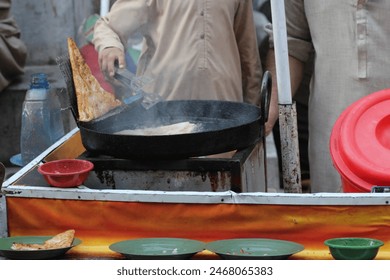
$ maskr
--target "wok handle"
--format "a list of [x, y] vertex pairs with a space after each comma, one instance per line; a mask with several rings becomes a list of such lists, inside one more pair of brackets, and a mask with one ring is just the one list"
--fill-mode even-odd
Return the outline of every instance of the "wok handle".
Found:
[[260, 96], [261, 100], [260, 102], [262, 118], [263, 118], [264, 124], [268, 121], [270, 105], [271, 92], [272, 88], [272, 76], [270, 72], [269, 71], [265, 71], [263, 75], [261, 83]]
[[270, 72], [269, 71], [265, 71], [262, 78], [260, 91], [261, 105], [260, 103], [261, 109], [261, 116], [263, 123], [263, 136], [262, 134], [263, 148], [264, 170], [264, 176], [265, 192], [268, 192], [267, 159], [266, 145], [265, 124], [267, 122], [269, 114], [270, 105], [270, 101], [272, 85], [272, 77]]

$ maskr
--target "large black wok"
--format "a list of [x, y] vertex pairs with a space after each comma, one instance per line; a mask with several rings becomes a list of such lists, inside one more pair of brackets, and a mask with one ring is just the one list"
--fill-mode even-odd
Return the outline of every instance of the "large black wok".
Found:
[[[267, 70], [264, 74], [261, 84], [261, 108], [253, 105], [238, 102], [199, 100], [181, 101], [162, 101], [147, 110], [140, 103], [122, 107], [99, 119], [89, 122], [79, 122], [77, 104], [69, 56], [65, 55], [57, 58], [58, 65], [65, 79], [69, 100], [69, 105], [80, 131], [83, 145], [89, 152], [123, 158], [158, 159], [173, 159], [207, 155], [242, 149], [254, 144], [261, 139], [265, 140], [264, 131], [264, 125], [268, 117], [269, 101], [270, 103], [271, 75]], [[119, 135], [115, 133], [121, 130], [171, 124], [184, 121], [188, 121], [200, 124], [200, 129], [193, 133], [161, 136]]]
[[[79, 127], [83, 144], [88, 151], [109, 155], [119, 158], [182, 158], [220, 153], [247, 147], [257, 142], [262, 136], [263, 128], [260, 108], [247, 104], [235, 102], [211, 101], [194, 100], [190, 101], [163, 101], [146, 110], [142, 105], [127, 108], [120, 112], [104, 119], [85, 123], [79, 123]], [[171, 135], [128, 135], [114, 134], [122, 130], [167, 125], [187, 121], [197, 124], [198, 129], [191, 133]]]
[[[140, 103], [123, 108], [118, 112], [90, 122], [78, 122], [83, 145], [89, 152], [122, 158], [149, 159], [177, 159], [214, 154], [243, 149], [254, 144], [264, 136], [264, 124], [268, 116], [270, 83], [271, 77], [267, 71], [263, 77], [261, 95], [261, 106], [264, 110], [254, 105], [238, 102], [204, 100], [168, 101], [162, 101], [147, 110]], [[123, 130], [174, 124], [179, 122], [189, 122], [197, 124], [197, 130], [188, 134], [165, 135], [125, 135], [116, 133]]]
[[[262, 138], [264, 139], [264, 124], [267, 119], [270, 99], [271, 77], [269, 72], [265, 72], [262, 80], [261, 95], [261, 107], [239, 102], [201, 100], [179, 101], [162, 101], [147, 110], [139, 103], [122, 106], [102, 117], [90, 122], [79, 122], [77, 104], [69, 58], [67, 55], [56, 59], [60, 69], [64, 76], [68, 91], [70, 107], [80, 130], [83, 146], [92, 154], [113, 156], [118, 158], [153, 159], [177, 159], [221, 153], [245, 148], [254, 144]], [[199, 129], [192, 133], [160, 136], [124, 135], [115, 133], [124, 130], [173, 124], [178, 122], [190, 122], [198, 124]]]

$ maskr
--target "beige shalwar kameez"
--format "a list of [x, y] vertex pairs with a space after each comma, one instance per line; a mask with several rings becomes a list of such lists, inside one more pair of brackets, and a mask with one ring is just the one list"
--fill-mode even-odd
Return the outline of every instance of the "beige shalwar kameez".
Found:
[[124, 49], [129, 36], [139, 31], [144, 37], [143, 48], [137, 68], [137, 75], [143, 75], [153, 80], [147, 90], [160, 94], [165, 99], [203, 99], [216, 100], [243, 101], [259, 105], [259, 88], [262, 71], [257, 46], [255, 29], [253, 19], [252, 0], [117, 0], [107, 16], [98, 21], [95, 27], [93, 43], [98, 51], [112, 46]]
[[334, 167], [330, 154], [329, 143], [331, 131], [336, 120], [346, 107], [355, 101], [371, 93], [390, 87], [390, 0], [381, 0], [285, 0], [289, 51], [290, 55], [302, 61], [306, 61], [309, 57], [310, 52], [314, 47], [315, 55], [315, 63], [314, 74], [312, 78], [309, 105], [309, 130], [310, 138], [309, 151], [311, 178], [311, 188], [313, 192], [337, 192], [341, 190], [340, 176]]

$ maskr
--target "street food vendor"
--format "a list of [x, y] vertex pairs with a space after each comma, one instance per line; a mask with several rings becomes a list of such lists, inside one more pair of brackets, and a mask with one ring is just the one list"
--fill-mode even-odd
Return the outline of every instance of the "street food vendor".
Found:
[[260, 60], [257, 48], [256, 33], [253, 18], [251, 0], [218, 0], [202, 1], [192, 0], [184, 1], [156, 0], [117, 0], [107, 15], [98, 20], [95, 26], [93, 43], [99, 54], [99, 63], [102, 71], [109, 77], [114, 75], [114, 64], [117, 60], [119, 67], [125, 67], [125, 57], [124, 52], [128, 38], [136, 32], [142, 33], [143, 39], [143, 47], [138, 64], [137, 74], [150, 78], [152, 82], [146, 90], [160, 94], [165, 100], [180, 99], [198, 99], [221, 100], [244, 102], [259, 105], [259, 90], [262, 71]]

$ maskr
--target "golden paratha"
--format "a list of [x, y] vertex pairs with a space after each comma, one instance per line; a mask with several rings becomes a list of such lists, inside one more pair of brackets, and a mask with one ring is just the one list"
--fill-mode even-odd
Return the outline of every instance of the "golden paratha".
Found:
[[44, 250], [57, 249], [69, 247], [72, 245], [74, 238], [75, 232], [76, 231], [72, 229], [58, 234], [47, 240], [42, 244], [37, 244], [17, 243], [13, 243], [11, 247], [12, 250], [30, 250], [28, 251], [37, 250]]
[[116, 99], [115, 95], [103, 89], [99, 82], [92, 73], [91, 70], [85, 61], [81, 53], [73, 39], [68, 38], [68, 50], [71, 64], [73, 80], [76, 94], [78, 111], [79, 115], [79, 120], [86, 122], [97, 118], [103, 115], [122, 104], [120, 100]]

